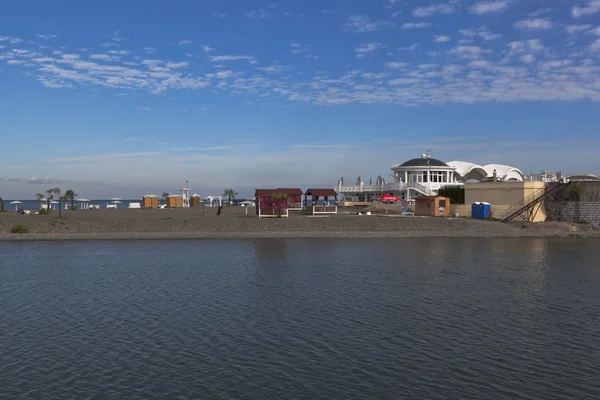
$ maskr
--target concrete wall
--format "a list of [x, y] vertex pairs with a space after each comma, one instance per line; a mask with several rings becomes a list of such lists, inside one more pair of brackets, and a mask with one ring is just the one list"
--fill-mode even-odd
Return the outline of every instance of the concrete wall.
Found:
[[[509, 208], [513, 205], [523, 201], [527, 197], [540, 190], [545, 188], [545, 182], [492, 182], [470, 183], [465, 184], [465, 204], [470, 207], [473, 202], [486, 202], [491, 204], [492, 217], [499, 217]], [[534, 222], [546, 221], [546, 214], [543, 202], [536, 206]], [[469, 209], [468, 215], [471, 214]]]
[[[597, 210], [600, 204], [600, 182], [595, 182], [583, 181], [581, 182], [573, 182], [565, 186], [546, 196], [545, 201], [545, 207], [549, 220], [589, 223], [596, 224], [600, 223]], [[575, 183], [581, 188], [580, 202], [573, 198], [573, 190]]]

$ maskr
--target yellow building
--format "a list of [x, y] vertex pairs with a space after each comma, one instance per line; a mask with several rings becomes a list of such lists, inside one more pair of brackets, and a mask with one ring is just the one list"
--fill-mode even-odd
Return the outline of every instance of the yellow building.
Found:
[[[543, 195], [546, 187], [545, 182], [531, 181], [526, 182], [490, 182], [468, 183], [464, 184], [465, 192], [465, 207], [461, 210], [455, 210], [461, 215], [470, 215], [470, 208], [473, 203], [478, 202], [486, 202], [491, 205], [492, 215], [495, 218], [505, 217], [504, 213], [512, 206], [519, 204], [523, 206], [538, 197]], [[530, 211], [531, 222], [542, 222], [546, 220], [546, 214], [543, 200]]]

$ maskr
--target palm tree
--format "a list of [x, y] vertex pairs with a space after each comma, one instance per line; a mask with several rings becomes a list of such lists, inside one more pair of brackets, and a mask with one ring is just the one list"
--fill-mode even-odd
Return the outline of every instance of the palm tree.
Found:
[[45, 199], [47, 204], [46, 203], [47, 207], [46, 209], [49, 213], [50, 211], [50, 202], [53, 198], [53, 189], [51, 189], [46, 191], [47, 194], [45, 195], [41, 193], [36, 193], [36, 196], [37, 200], [42, 201], [40, 200]]
[[48, 195], [49, 194], [53, 199], [55, 194], [58, 202], [58, 210], [59, 214], [58, 218], [62, 218], [61, 212], [62, 208], [62, 205], [63, 201], [66, 201], [66, 194], [65, 196], [61, 195], [61, 191], [59, 187], [57, 187], [47, 191]]
[[287, 193], [281, 192], [276, 192], [271, 195], [271, 199], [276, 202], [277, 208], [277, 214], [279, 218], [281, 218], [283, 211], [283, 204], [285, 199], [286, 204], [289, 199], [289, 195]]
[[229, 206], [231, 206], [232, 200], [235, 199], [238, 194], [238, 193], [233, 190], [234, 189], [228, 188], [230, 189], [224, 189], [223, 194], [224, 197], [228, 197], [228, 202]]
[[71, 205], [70, 206], [71, 209], [75, 208], [74, 207], [74, 200], [78, 195], [73, 190], [69, 189], [65, 191], [64, 196], [65, 200], [70, 200]]

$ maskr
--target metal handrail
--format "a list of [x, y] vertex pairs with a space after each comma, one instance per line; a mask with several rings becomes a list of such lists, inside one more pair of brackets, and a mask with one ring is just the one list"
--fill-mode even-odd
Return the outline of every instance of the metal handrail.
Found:
[[528, 196], [516, 203], [512, 205], [502, 213], [498, 218], [502, 220], [509, 216], [521, 208], [524, 207], [544, 194], [547, 189], [544, 185], [544, 187], [537, 190]]

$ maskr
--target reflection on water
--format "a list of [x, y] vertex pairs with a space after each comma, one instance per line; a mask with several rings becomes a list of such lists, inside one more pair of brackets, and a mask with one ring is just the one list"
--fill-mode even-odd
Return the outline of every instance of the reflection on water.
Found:
[[0, 243], [0, 303], [1, 309], [0, 398], [63, 398], [141, 399], [145, 398], [344, 399], [573, 399], [600, 398], [597, 374], [600, 364], [600, 254], [597, 240], [499, 239], [449, 239], [427, 238], [383, 240], [287, 240], [43, 243]]

